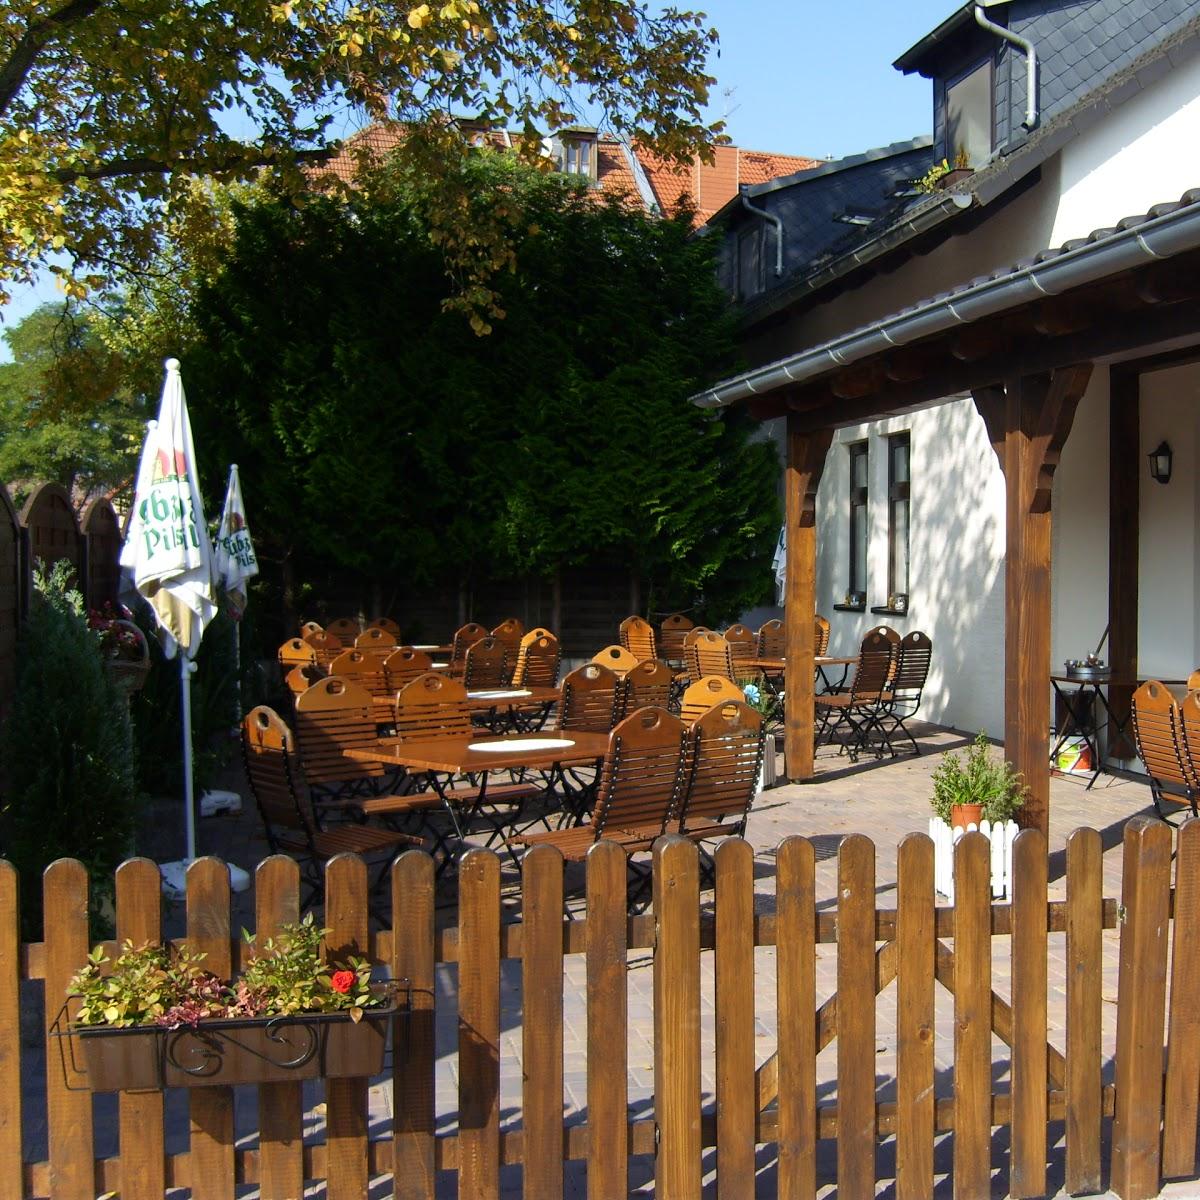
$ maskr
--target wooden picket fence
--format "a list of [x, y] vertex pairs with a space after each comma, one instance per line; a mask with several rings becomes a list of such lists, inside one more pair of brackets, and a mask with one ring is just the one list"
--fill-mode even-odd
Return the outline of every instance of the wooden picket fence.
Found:
[[[329, 863], [324, 917], [332, 947], [365, 949], [412, 985], [412, 1011], [395, 1022], [391, 1129], [368, 1131], [367, 1080], [327, 1081], [324, 1140], [305, 1141], [300, 1084], [262, 1086], [258, 1146], [235, 1145], [231, 1088], [191, 1089], [189, 1150], [165, 1153], [163, 1092], [124, 1093], [118, 1103], [120, 1157], [96, 1158], [92, 1099], [81, 1077], [65, 1078], [47, 1030], [48, 1161], [23, 1162], [18, 991], [21, 979], [44, 979], [48, 1025], [87, 949], [87, 876], [78, 862], [59, 861], [44, 876], [46, 941], [18, 943], [16, 873], [0, 863], [0, 1073], [0, 1200], [37, 1196], [83, 1200], [111, 1191], [128, 1200], [186, 1186], [197, 1200], [232, 1200], [236, 1185], [257, 1184], [267, 1199], [301, 1196], [305, 1181], [324, 1180], [331, 1200], [366, 1196], [369, 1177], [392, 1173], [395, 1196], [432, 1200], [438, 1183], [471, 1200], [497, 1198], [502, 1164], [522, 1164], [523, 1194], [531, 1200], [563, 1196], [565, 1163], [583, 1160], [591, 1200], [627, 1195], [631, 1155], [652, 1156], [659, 1200], [697, 1200], [714, 1155], [718, 1198], [754, 1195], [757, 1147], [773, 1150], [774, 1193], [786, 1200], [816, 1195], [819, 1139], [835, 1141], [838, 1195], [849, 1200], [874, 1196], [881, 1142], [893, 1138], [897, 1200], [933, 1195], [936, 1137], [952, 1131], [952, 1193], [961, 1200], [991, 1196], [993, 1168], [1000, 1167], [1014, 1196], [1039, 1196], [1047, 1190], [1048, 1122], [1065, 1121], [1065, 1188], [1076, 1195], [1110, 1186], [1125, 1200], [1153, 1196], [1162, 1177], [1195, 1175], [1200, 1060], [1200, 820], [1179, 832], [1173, 887], [1171, 829], [1138, 817], [1126, 826], [1122, 901], [1102, 898], [1101, 837], [1092, 829], [1074, 832], [1067, 845], [1067, 899], [1047, 901], [1047, 847], [1038, 831], [1023, 832], [1014, 843], [1014, 903], [990, 902], [988, 843], [972, 832], [955, 848], [956, 905], [935, 905], [932, 842], [914, 833], [899, 846], [897, 906], [877, 908], [874, 845], [858, 834], [841, 841], [833, 906], [817, 907], [815, 847], [799, 836], [780, 843], [773, 911], [755, 913], [752, 847], [729, 840], [716, 853], [715, 904], [702, 908], [696, 849], [682, 838], [664, 838], [655, 849], [653, 914], [627, 916], [623, 851], [606, 842], [593, 850], [586, 869], [587, 917], [564, 919], [562, 860], [546, 846], [524, 858], [520, 923], [502, 923], [500, 860], [488, 850], [471, 851], [461, 863], [457, 928], [436, 929], [432, 862], [421, 853], [407, 853], [391, 867], [391, 930], [369, 930], [366, 867], [350, 855]], [[187, 931], [218, 973], [235, 970], [243, 947], [231, 937], [228, 883], [221, 863], [203, 858], [188, 872]], [[654, 1116], [632, 1119], [628, 1103], [628, 971], [633, 951], [653, 951]], [[563, 1122], [564, 961], [578, 954], [586, 959], [587, 1113]], [[519, 1125], [501, 1125], [501, 973], [504, 960], [521, 962], [522, 1103]], [[161, 892], [154, 864], [132, 859], [117, 874], [117, 934], [138, 943], [160, 937]], [[296, 864], [276, 856], [257, 867], [255, 900], [258, 937], [299, 916]], [[1120, 929], [1115, 1081], [1103, 1083], [1101, 988], [1104, 929]], [[435, 1016], [448, 1003], [457, 1013], [458, 1111], [435, 1112]], [[755, 1066], [755, 947], [772, 947], [777, 996], [776, 1052]], [[878, 1100], [876, 994], [896, 983], [894, 1101]], [[1065, 934], [1066, 1033], [1060, 1046], [1047, 1039], [1048, 939]], [[715, 1106], [702, 1100], [701, 977], [710, 950], [715, 982]], [[935, 988], [953, 993], [953, 1082], [940, 1093], [935, 1086]], [[818, 1005], [817, 947], [836, 946], [836, 992]], [[1010, 943], [1011, 1001], [993, 992], [993, 941]], [[836, 1039], [836, 1096], [817, 1088], [817, 1054]], [[1009, 1085], [993, 1091], [993, 1033], [1008, 1047]], [[1010, 1150], [993, 1155], [992, 1130], [1011, 1126]], [[438, 964], [457, 964], [457, 995], [446, 995], [447, 971]]]

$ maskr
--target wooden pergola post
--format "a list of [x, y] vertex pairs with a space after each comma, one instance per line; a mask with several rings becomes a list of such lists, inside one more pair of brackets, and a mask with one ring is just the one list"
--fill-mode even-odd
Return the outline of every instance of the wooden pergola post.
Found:
[[1022, 776], [1029, 793], [1019, 824], [1048, 833], [1049, 801], [1049, 710], [1051, 659], [1051, 557], [1052, 535], [1051, 499], [1053, 476], [1077, 407], [1091, 376], [1090, 362], [1009, 380], [1007, 385], [976, 389], [974, 397], [1000, 461], [1006, 483], [1005, 710], [1005, 756]]
[[800, 432], [798, 416], [790, 413], [787, 420], [787, 462], [785, 476], [786, 518], [786, 556], [785, 627], [786, 649], [785, 770], [787, 779], [798, 782], [812, 778], [814, 754], [814, 656], [816, 541], [815, 516], [816, 496], [833, 431]]

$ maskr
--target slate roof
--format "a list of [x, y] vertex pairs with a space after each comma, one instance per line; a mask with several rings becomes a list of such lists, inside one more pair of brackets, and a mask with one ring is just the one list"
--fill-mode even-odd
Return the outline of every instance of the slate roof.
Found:
[[[942, 224], [998, 200], [1079, 135], [1128, 100], [1200, 51], [1200, 16], [1193, 15], [1183, 23], [1160, 21], [1158, 31], [1173, 23], [1172, 31], [1107, 75], [1102, 82], [1043, 123], [1008, 154], [999, 156], [950, 191], [899, 199], [870, 226], [853, 230], [849, 236], [831, 241], [805, 264], [796, 264], [784, 284], [762, 294], [743, 308], [743, 320], [750, 324], [819, 291], [872, 260], [880, 258]], [[804, 184], [808, 172], [776, 183], [775, 188]], [[1194, 0], [1167, 0], [1169, 5], [1184, 4], [1195, 14]], [[1063, 87], [1071, 85], [1072, 75], [1063, 71]], [[1096, 0], [1097, 7], [1110, 8], [1109, 0]], [[1136, 23], [1137, 29], [1148, 29], [1145, 21]]]

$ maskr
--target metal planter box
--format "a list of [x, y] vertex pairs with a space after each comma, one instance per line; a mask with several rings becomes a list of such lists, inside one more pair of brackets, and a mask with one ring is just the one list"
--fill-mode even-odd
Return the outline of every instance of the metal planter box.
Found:
[[354, 1023], [346, 1012], [298, 1014], [293, 1016], [203, 1021], [195, 1028], [86, 1026], [72, 1029], [68, 1036], [78, 1044], [91, 1091], [148, 1090], [175, 1087], [276, 1083], [314, 1078], [370, 1077], [383, 1069], [389, 1019], [398, 1012], [394, 998], [386, 1005], [365, 1010], [361, 1021]]

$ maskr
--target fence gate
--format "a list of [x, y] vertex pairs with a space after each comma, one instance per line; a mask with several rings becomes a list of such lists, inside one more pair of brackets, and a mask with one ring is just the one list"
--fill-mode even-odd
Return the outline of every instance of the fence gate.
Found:
[[[351, 855], [329, 862], [324, 915], [331, 947], [364, 949], [410, 985], [411, 1011], [395, 1021], [388, 1116], [368, 1107], [368, 1080], [325, 1081], [322, 1136], [315, 1137], [298, 1083], [260, 1085], [258, 1139], [235, 1136], [233, 1090], [221, 1086], [191, 1090], [187, 1149], [167, 1143], [163, 1092], [122, 1093], [117, 1106], [94, 1107], [83, 1077], [59, 1067], [59, 1045], [47, 1028], [46, 1158], [34, 1162], [22, 1140], [21, 1088], [0, 1088], [0, 1200], [161, 1196], [165, 1187], [190, 1187], [197, 1200], [228, 1200], [240, 1184], [258, 1184], [265, 1200], [300, 1196], [307, 1182], [325, 1180], [331, 1200], [366, 1196], [370, 1177], [392, 1173], [394, 1195], [413, 1200], [454, 1193], [466, 1200], [499, 1200], [504, 1172], [520, 1168], [524, 1197], [560, 1200], [585, 1171], [588, 1200], [617, 1200], [653, 1172], [656, 1200], [696, 1200], [713, 1173], [719, 1200], [767, 1191], [786, 1200], [810, 1198], [833, 1177], [845, 1200], [873, 1198], [880, 1178], [894, 1178], [896, 1200], [926, 1200], [945, 1171], [956, 1200], [986, 1200], [999, 1182], [1016, 1198], [1045, 1195], [1051, 1163], [1074, 1195], [1098, 1192], [1105, 1172], [1121, 1200], [1147, 1200], [1168, 1176], [1195, 1178], [1200, 1089], [1200, 820], [1180, 828], [1172, 866], [1172, 830], [1140, 817], [1126, 825], [1121, 902], [1101, 897], [1101, 835], [1078, 829], [1067, 842], [1066, 900], [1047, 900], [1047, 847], [1039, 831], [1022, 831], [1015, 843], [1013, 904], [991, 903], [987, 840], [972, 832], [955, 847], [956, 905], [936, 906], [931, 841], [915, 833], [900, 845], [896, 907], [877, 908], [874, 844], [857, 834], [840, 843], [833, 904], [818, 903], [815, 846], [798, 836], [777, 847], [774, 895], [755, 898], [753, 848], [731, 838], [715, 852], [715, 897], [703, 897], [696, 846], [675, 836], [655, 847], [653, 915], [627, 915], [625, 853], [603, 842], [588, 855], [585, 916], [563, 920], [564, 863], [544, 845], [525, 855], [518, 922], [501, 897], [501, 860], [489, 850], [471, 850], [459, 864], [457, 928], [436, 926], [434, 865], [426, 854], [409, 852], [391, 866], [391, 929], [367, 929], [367, 870]], [[10, 1082], [22, 1078], [18, 1014], [21, 979], [44, 979], [49, 1024], [87, 950], [87, 874], [79, 863], [60, 860], [44, 876], [45, 941], [18, 943], [16, 872], [0, 862], [0, 1065]], [[232, 935], [227, 872], [215, 859], [201, 859], [188, 871], [186, 925], [213, 969], [227, 976], [245, 949]], [[139, 942], [160, 936], [161, 893], [155, 864], [133, 859], [116, 876], [116, 935]], [[299, 916], [297, 864], [279, 855], [260, 864], [254, 881], [258, 938]], [[1102, 1034], [1101, 989], [1106, 929], [1120, 931], [1115, 1040]], [[95, 1122], [105, 1110], [118, 1129], [120, 1155], [100, 1156]], [[1048, 1021], [1049, 962], [1064, 986], [1064, 1019]], [[564, 1074], [564, 1043], [586, 1046], [586, 1079]], [[652, 971], [652, 1003], [629, 982], [638, 968]], [[1063, 1121], [1065, 1152], [1049, 1144], [1048, 1124]], [[770, 1037], [772, 1052], [756, 1070], [756, 1038]], [[877, 1058], [882, 1037], [894, 1037], [895, 1063]], [[992, 1148], [996, 1128], [1009, 1127], [1008, 1148]], [[1115, 1082], [1103, 1083], [1102, 1068], [1115, 1058]], [[653, 1090], [631, 1105], [631, 1086]], [[563, 1119], [568, 1089], [577, 1111]]]

